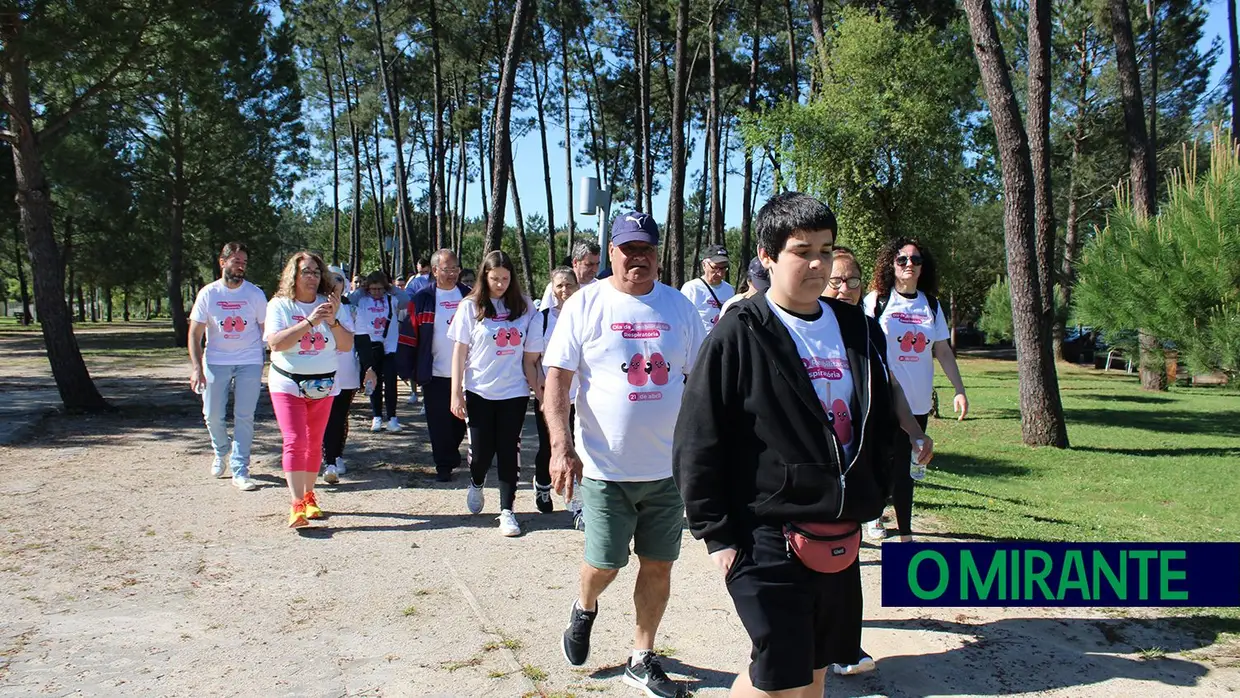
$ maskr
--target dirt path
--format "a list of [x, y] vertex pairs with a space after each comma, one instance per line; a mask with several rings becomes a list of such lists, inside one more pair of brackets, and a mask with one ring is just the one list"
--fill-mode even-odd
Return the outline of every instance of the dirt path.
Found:
[[[0, 449], [0, 679], [0, 695], [337, 696], [636, 696], [617, 679], [632, 634], [631, 568], [604, 594], [590, 666], [574, 671], [561, 658], [558, 642], [574, 593], [582, 540], [563, 513], [536, 515], [526, 467], [516, 509], [526, 535], [506, 540], [495, 532], [496, 489], [488, 487], [486, 515], [464, 515], [464, 477], [447, 486], [433, 481], [422, 423], [402, 404], [407, 430], [400, 434], [370, 434], [360, 400], [352, 417], [350, 473], [340, 485], [320, 490], [330, 518], [320, 530], [301, 535], [284, 528], [285, 498], [278, 471], [279, 439], [266, 394], [261, 398], [254, 473], [265, 487], [250, 494], [208, 477], [209, 447], [191, 394], [182, 390], [156, 410], [130, 410], [108, 418], [50, 418], [33, 441]], [[867, 605], [866, 648], [880, 660], [877, 673], [829, 682], [827, 696], [891, 695], [1218, 696], [1240, 689], [1237, 651], [1188, 634], [1171, 621], [1109, 618], [1093, 612], [1036, 613], [1025, 609], [898, 609], [879, 606], [877, 549], [863, 550]], [[703, 548], [687, 535], [660, 641], [671, 671], [686, 678], [698, 696], [721, 696], [748, 655], [748, 642]], [[177, 383], [175, 365], [144, 373], [148, 391], [170, 392]], [[533, 420], [526, 430], [526, 463], [532, 463]]]

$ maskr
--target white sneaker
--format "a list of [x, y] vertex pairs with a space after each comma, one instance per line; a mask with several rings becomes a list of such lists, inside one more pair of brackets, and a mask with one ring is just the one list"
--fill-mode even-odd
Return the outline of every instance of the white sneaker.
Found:
[[467, 508], [471, 514], [478, 514], [482, 512], [485, 502], [484, 490], [470, 482], [467, 492]]
[[834, 674], [841, 675], [855, 675], [872, 671], [876, 669], [876, 664], [873, 658], [867, 655], [864, 655], [854, 664], [843, 665], [834, 663], [830, 665], [831, 670]]
[[221, 458], [217, 457], [213, 459], [211, 470], [211, 476], [215, 478], [221, 478], [225, 476], [226, 470], [226, 460]]
[[886, 538], [886, 530], [882, 523], [880, 518], [867, 523], [865, 527], [866, 536], [871, 540], [882, 540]]
[[338, 457], [335, 462], [335, 468], [338, 475], [342, 476], [346, 474], [346, 468], [345, 459], [342, 457]]
[[376, 433], [382, 431], [383, 426], [383, 422], [382, 418], [378, 417], [372, 418], [371, 431]]
[[324, 481], [329, 484], [337, 484], [339, 480], [337, 467], [333, 464], [329, 464], [325, 470], [324, 477]]
[[426, 414], [426, 408], [425, 403], [420, 404], [420, 408], [419, 412], [420, 416], [425, 416]]
[[407, 400], [407, 404], [413, 405], [418, 403], [416, 392], [411, 392]]
[[515, 537], [521, 535], [521, 530], [512, 511], [507, 509], [501, 511], [498, 518], [499, 522], [499, 530], [500, 534], [506, 537]]
[[388, 432], [395, 433], [402, 431], [402, 428], [398, 421], [397, 417], [393, 417], [386, 423], [386, 428]]
[[238, 489], [242, 491], [254, 491], [258, 489], [258, 485], [250, 478], [242, 475], [232, 477], [232, 484]]

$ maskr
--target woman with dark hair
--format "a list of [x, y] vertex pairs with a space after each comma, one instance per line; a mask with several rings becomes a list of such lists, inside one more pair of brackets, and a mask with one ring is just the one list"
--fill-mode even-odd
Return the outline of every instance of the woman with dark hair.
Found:
[[473, 514], [481, 513], [484, 505], [483, 484], [493, 459], [497, 460], [500, 483], [500, 534], [510, 537], [521, 534], [513, 512], [519, 469], [519, 441], [531, 390], [538, 385], [538, 352], [526, 353], [525, 344], [535, 312], [531, 301], [522, 293], [511, 258], [501, 250], [485, 255], [478, 277], [478, 283], [458, 307], [449, 330], [449, 338], [455, 342], [451, 380], [451, 412], [462, 420], [467, 418], [472, 454], [470, 465], [471, 480], [467, 493], [467, 509]]
[[283, 436], [282, 466], [290, 492], [289, 527], [300, 528], [323, 516], [313, 489], [319, 472], [322, 444], [334, 397], [340, 391], [335, 382], [338, 365], [337, 351], [349, 351], [353, 344], [353, 335], [341, 321], [341, 302], [326, 274], [327, 268], [318, 254], [303, 251], [293, 254], [284, 268], [278, 290], [267, 306], [264, 339], [271, 351], [271, 370], [268, 376], [268, 386], [277, 421]]
[[[968, 402], [954, 354], [948, 340], [950, 336], [945, 316], [936, 297], [938, 289], [937, 270], [931, 251], [914, 238], [900, 237], [890, 241], [879, 253], [875, 266], [871, 291], [862, 302], [865, 313], [877, 319], [887, 337], [889, 367], [903, 390], [909, 405], [920, 426], [925, 429], [931, 409], [934, 371], [933, 359], [937, 358], [946, 376], [955, 388], [954, 408], [962, 421], [968, 410]], [[900, 542], [912, 541], [911, 518], [914, 486], [910, 469], [902, 466], [894, 470], [895, 481], [892, 494]], [[880, 520], [869, 523], [867, 532], [873, 538], [886, 537]], [[916, 445], [910, 442], [910, 450], [916, 450]]]

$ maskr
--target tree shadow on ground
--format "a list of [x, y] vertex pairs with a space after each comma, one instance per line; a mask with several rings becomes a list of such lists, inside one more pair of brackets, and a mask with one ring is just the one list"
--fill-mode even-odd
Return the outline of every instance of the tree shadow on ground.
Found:
[[1149, 395], [1105, 394], [1095, 394], [1091, 395], [1077, 395], [1078, 398], [1111, 402], [1123, 402], [1139, 404], [1165, 404], [1177, 401], [1172, 398], [1163, 396]]
[[[498, 529], [497, 511], [485, 511], [479, 515], [466, 514], [418, 514], [398, 512], [378, 512], [331, 510], [331, 501], [323, 500], [326, 516], [320, 523], [297, 531], [305, 537], [327, 539], [337, 534], [367, 532], [421, 532], [451, 529]], [[572, 530], [574, 518], [566, 511], [561, 510], [546, 514], [518, 512], [517, 519], [522, 531], [521, 537], [553, 530]], [[401, 523], [360, 523], [359, 520], [383, 520]]]
[[[737, 673], [694, 666], [683, 662], [673, 657], [663, 656], [661, 660], [663, 668], [690, 691], [697, 691], [707, 689], [726, 689], [731, 687]], [[603, 666], [589, 674], [590, 678], [600, 680], [616, 679], [624, 674], [625, 663]]]
[[[919, 633], [948, 633], [965, 636], [961, 647], [925, 654], [878, 657], [878, 671], [865, 675], [860, 683], [845, 679], [829, 679], [826, 696], [853, 696], [873, 694], [913, 698], [947, 694], [990, 696], [1091, 686], [1115, 679], [1126, 679], [1173, 687], [1194, 687], [1209, 671], [1204, 665], [1164, 655], [1205, 648], [1217, 642], [1219, 627], [1191, 630], [1180, 619], [1008, 618], [976, 624], [929, 619], [868, 620], [865, 627]], [[1115, 655], [1148, 651], [1148, 660]]]
[[1231, 410], [1211, 412], [1183, 410], [1168, 410], [1153, 412], [1098, 408], [1074, 408], [1064, 410], [1067, 424], [1084, 424], [1135, 429], [1164, 433], [1233, 436], [1237, 431], [1236, 425], [1240, 423], [1240, 410]]
[[[1029, 467], [1012, 461], [978, 456], [953, 453], [936, 453], [930, 465], [930, 469], [968, 477], [1021, 477], [1029, 475], [1032, 471]], [[927, 482], [922, 482], [917, 486], [926, 486]]]
[[1231, 457], [1240, 458], [1240, 447], [1195, 447], [1146, 449], [1091, 447], [1074, 446], [1071, 450], [1076, 451], [1113, 454], [1141, 457], [1173, 457], [1192, 456], [1215, 457]]

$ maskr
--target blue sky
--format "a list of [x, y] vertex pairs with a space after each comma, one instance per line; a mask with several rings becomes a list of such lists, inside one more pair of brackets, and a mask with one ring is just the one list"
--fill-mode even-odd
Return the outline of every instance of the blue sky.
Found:
[[[513, 158], [517, 183], [524, 216], [547, 214], [539, 133], [536, 128], [513, 142]], [[570, 202], [566, 198], [564, 153], [561, 144], [564, 139], [563, 128], [554, 124], [548, 124], [548, 139], [556, 226], [565, 225], [567, 205], [573, 205], [577, 225], [580, 230], [595, 229], [596, 218], [576, 214], [578, 192], [574, 191], [574, 201]], [[1227, 0], [1210, 0], [1210, 12], [1202, 44], [1203, 51], [1216, 36], [1221, 39], [1224, 52], [1212, 70], [1210, 88], [1217, 86], [1227, 70]], [[740, 172], [743, 160], [735, 155], [728, 167], [736, 172], [727, 179], [728, 200], [724, 218], [727, 227], [739, 226], [741, 214], [741, 194], [743, 182]], [[695, 173], [700, 171], [704, 140], [695, 128], [692, 137], [697, 141], [695, 150], [689, 154], [686, 193], [697, 187]], [[654, 218], [661, 223], [666, 215], [670, 175], [664, 173], [659, 177], [663, 191], [654, 195]], [[466, 208], [467, 217], [481, 216], [482, 206], [476, 181], [470, 187]], [[330, 185], [310, 180], [298, 182], [297, 191], [321, 189], [324, 200], [330, 198]], [[574, 165], [574, 188], [582, 175], [593, 175], [594, 167]], [[505, 215], [508, 224], [516, 223], [510, 198]], [[411, 196], [420, 196], [425, 184], [413, 185]], [[584, 104], [574, 104], [574, 110], [584, 115]], [[348, 183], [342, 183], [341, 197], [347, 197]], [[621, 202], [615, 202], [611, 214], [618, 213]], [[386, 169], [391, 170], [391, 160], [389, 152]], [[765, 196], [759, 195], [759, 206]], [[279, 15], [276, 8], [273, 18]]]

